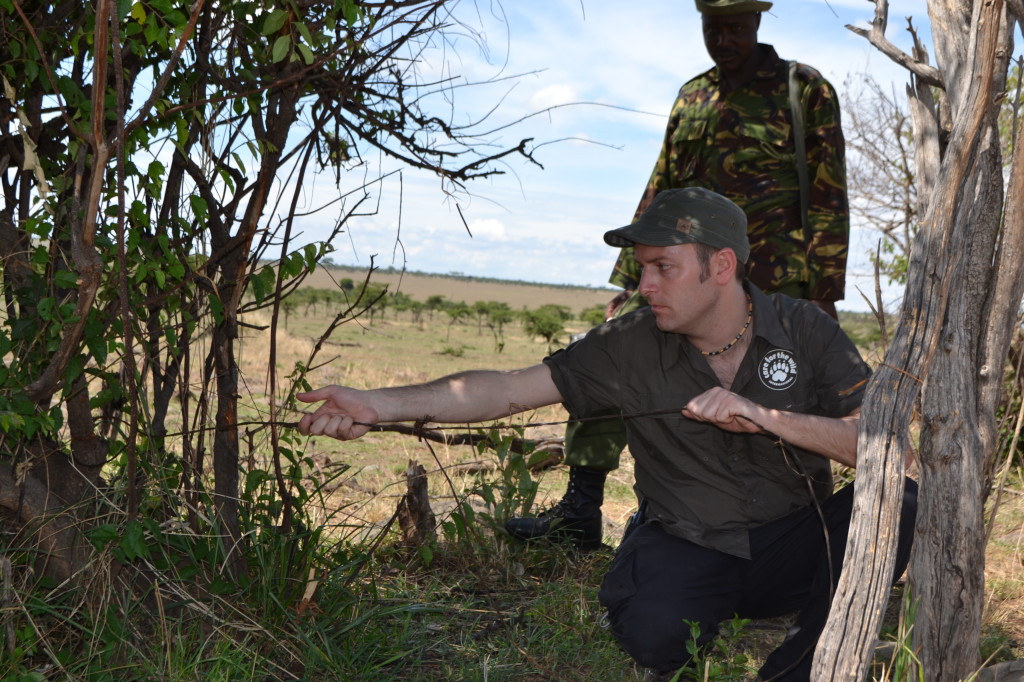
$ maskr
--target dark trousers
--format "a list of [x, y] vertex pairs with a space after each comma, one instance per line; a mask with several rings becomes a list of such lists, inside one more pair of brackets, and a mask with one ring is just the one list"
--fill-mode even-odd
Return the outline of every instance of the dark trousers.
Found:
[[[654, 522], [639, 527], [623, 542], [604, 581], [598, 598], [607, 609], [613, 635], [638, 664], [661, 671], [675, 670], [691, 662], [685, 645], [692, 638], [687, 621], [701, 623], [700, 645], [713, 640], [718, 623], [737, 615], [744, 618], [767, 618], [798, 612], [797, 620], [785, 642], [768, 656], [759, 673], [764, 680], [809, 680], [815, 645], [827, 619], [834, 585], [838, 580], [845, 552], [852, 507], [854, 485], [849, 485], [820, 505], [828, 532], [831, 569], [821, 519], [813, 506], [749, 531], [751, 559], [738, 558], [670, 535]], [[916, 513], [917, 483], [906, 478], [894, 581], [902, 574], [908, 563]]]

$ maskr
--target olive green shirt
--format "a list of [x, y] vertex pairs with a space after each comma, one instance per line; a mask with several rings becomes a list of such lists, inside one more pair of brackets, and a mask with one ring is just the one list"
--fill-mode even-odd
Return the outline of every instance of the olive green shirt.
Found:
[[[596, 326], [584, 339], [544, 359], [571, 415], [597, 415], [610, 409], [621, 411], [627, 425], [629, 448], [635, 459], [636, 493], [648, 503], [648, 520], [662, 524], [668, 533], [739, 557], [749, 557], [748, 529], [773, 521], [813, 502], [800, 468], [812, 479], [816, 498], [822, 501], [832, 494], [831, 466], [828, 458], [787, 445], [788, 457], [771, 436], [730, 433], [710, 424], [686, 419], [679, 412], [692, 398], [720, 384], [704, 357], [683, 335], [660, 331], [648, 307]], [[753, 338], [730, 389], [735, 393], [770, 408], [837, 418], [847, 415], [860, 405], [869, 371], [856, 348], [834, 320], [811, 303], [776, 294], [769, 296], [748, 284], [754, 305]]]

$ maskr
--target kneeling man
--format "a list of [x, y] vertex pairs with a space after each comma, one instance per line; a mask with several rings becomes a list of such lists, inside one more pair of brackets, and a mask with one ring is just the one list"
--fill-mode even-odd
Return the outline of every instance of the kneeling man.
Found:
[[[734, 616], [761, 618], [799, 612], [787, 640], [769, 655], [759, 673], [764, 680], [808, 680], [815, 645], [825, 622], [842, 565], [852, 506], [852, 485], [833, 495], [831, 460], [855, 467], [860, 403], [870, 370], [836, 322], [812, 303], [778, 294], [767, 296], [743, 278], [749, 252], [746, 217], [737, 205], [710, 190], [691, 188], [662, 191], [636, 222], [603, 235], [611, 247], [633, 246], [643, 273], [638, 290], [651, 305], [603, 324], [576, 343], [545, 358], [542, 364], [514, 371], [468, 371], [418, 385], [362, 391], [333, 385], [298, 396], [302, 401], [324, 403], [299, 422], [303, 433], [349, 439], [363, 435], [373, 423], [424, 419], [451, 424], [486, 421], [560, 402], [575, 416], [618, 411], [625, 418], [644, 520], [623, 542], [599, 593], [616, 639], [639, 664], [658, 672], [670, 672], [689, 664], [690, 622], [700, 623], [700, 644], [712, 640], [718, 623]], [[916, 507], [916, 484], [906, 480], [896, 576], [902, 573], [908, 560]]]

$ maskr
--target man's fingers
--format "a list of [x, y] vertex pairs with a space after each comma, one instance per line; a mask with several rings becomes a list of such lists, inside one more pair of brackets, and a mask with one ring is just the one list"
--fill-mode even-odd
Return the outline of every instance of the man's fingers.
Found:
[[356, 422], [350, 415], [334, 413], [314, 413], [304, 415], [299, 421], [299, 429], [301, 433], [311, 436], [325, 436], [343, 440], [351, 440], [359, 437], [369, 429], [363, 427], [358, 429]]
[[317, 402], [328, 399], [332, 387], [324, 387], [315, 390], [297, 394], [296, 397], [300, 401], [308, 403]]
[[330, 411], [326, 411], [322, 405], [318, 410], [312, 413], [306, 413], [300, 419], [299, 424], [299, 428], [302, 433], [309, 435], [323, 435], [328, 427], [330, 422], [331, 418], [342, 416], [337, 413]]
[[323, 414], [318, 416], [314, 414], [309, 416], [311, 420], [308, 429], [308, 435], [324, 435], [337, 438], [347, 437], [347, 433], [353, 425], [353, 421], [351, 417], [347, 415], [333, 414]]
[[717, 421], [721, 405], [721, 401], [717, 399], [716, 395], [707, 392], [692, 399], [686, 406], [684, 410], [688, 417], [700, 421]]

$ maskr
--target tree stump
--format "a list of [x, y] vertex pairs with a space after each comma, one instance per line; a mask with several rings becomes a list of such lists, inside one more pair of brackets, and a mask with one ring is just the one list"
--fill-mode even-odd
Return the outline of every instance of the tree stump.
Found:
[[402, 544], [412, 548], [420, 547], [428, 540], [435, 541], [436, 518], [430, 506], [428, 491], [428, 481], [424, 467], [411, 459], [406, 472], [407, 482], [407, 492], [398, 503], [397, 516], [403, 537]]

